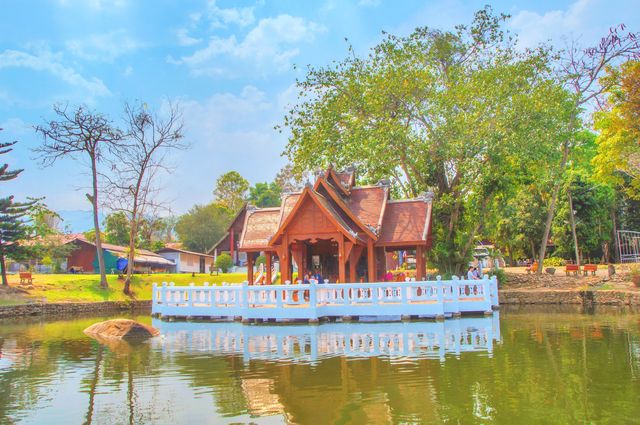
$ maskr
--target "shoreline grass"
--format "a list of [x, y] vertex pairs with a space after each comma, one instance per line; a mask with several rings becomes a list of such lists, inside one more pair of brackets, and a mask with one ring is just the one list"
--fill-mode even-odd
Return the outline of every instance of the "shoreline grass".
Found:
[[98, 274], [34, 274], [32, 286], [19, 286], [19, 275], [9, 275], [9, 283], [11, 287], [24, 289], [17, 298], [16, 293], [6, 294], [0, 293], [0, 306], [25, 303], [26, 302], [90, 302], [144, 300], [151, 300], [152, 283], [173, 282], [177, 285], [187, 285], [192, 282], [198, 285], [208, 282], [212, 285], [219, 285], [223, 283], [238, 284], [246, 280], [246, 273], [228, 273], [216, 275], [200, 274], [193, 275], [189, 274], [141, 274], [133, 276], [131, 287], [133, 294], [132, 298], [122, 293], [124, 282], [115, 275], [107, 275], [109, 288], [105, 290], [100, 287]]

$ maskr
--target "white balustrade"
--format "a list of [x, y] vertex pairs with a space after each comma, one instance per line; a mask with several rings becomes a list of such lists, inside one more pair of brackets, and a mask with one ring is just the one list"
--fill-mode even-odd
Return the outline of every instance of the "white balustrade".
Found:
[[435, 281], [419, 281], [333, 284], [323, 283], [250, 286], [246, 283], [239, 285], [210, 286], [207, 282], [202, 286], [176, 286], [172, 283], [163, 282], [161, 287], [154, 283], [152, 293], [152, 313], [168, 316], [240, 317], [247, 319], [316, 319], [323, 317], [358, 316], [406, 316], [439, 317], [468, 312], [485, 313], [498, 305], [497, 279], [461, 280], [455, 277], [450, 280], [443, 280], [438, 276]]

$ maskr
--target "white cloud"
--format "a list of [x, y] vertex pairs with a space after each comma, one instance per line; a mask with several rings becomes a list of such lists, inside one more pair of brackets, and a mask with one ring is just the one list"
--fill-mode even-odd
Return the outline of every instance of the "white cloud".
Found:
[[230, 24], [234, 24], [243, 27], [253, 24], [255, 20], [253, 11], [254, 7], [232, 8], [222, 8], [218, 7], [215, 0], [210, 0], [208, 7], [208, 15], [212, 28], [225, 28]]
[[241, 61], [251, 61], [263, 71], [272, 68], [278, 71], [285, 71], [290, 67], [291, 59], [299, 54], [299, 49], [295, 46], [300, 43], [313, 41], [317, 34], [323, 32], [325, 28], [315, 23], [299, 17], [294, 17], [286, 14], [270, 18], [261, 19], [255, 27], [249, 31], [243, 40], [239, 41], [234, 35], [224, 38], [216, 36], [212, 37], [206, 47], [195, 52], [190, 56], [183, 57], [179, 60], [169, 60], [175, 63], [183, 63], [192, 67], [195, 73], [202, 69], [208, 69], [212, 61], [219, 56], [226, 55]]
[[66, 43], [67, 49], [74, 55], [86, 60], [111, 62], [118, 57], [135, 51], [141, 47], [140, 43], [128, 35], [125, 30], [121, 29], [102, 34], [96, 34], [90, 35], [81, 39], [71, 40]]
[[110, 92], [103, 82], [97, 78], [85, 78], [72, 68], [62, 64], [62, 54], [52, 52], [47, 49], [39, 49], [36, 53], [31, 53], [8, 49], [0, 53], [0, 69], [7, 68], [25, 68], [37, 71], [43, 71], [48, 72], [70, 85], [82, 89], [92, 96], [105, 96], [110, 95]]
[[[602, 30], [598, 25], [594, 25], [594, 22], [600, 14], [598, 9], [604, 5], [593, 0], [577, 0], [565, 10], [551, 10], [542, 14], [527, 10], [523, 10], [513, 15], [509, 25], [518, 35], [520, 44], [524, 47], [534, 47], [540, 44], [551, 40], [556, 42], [565, 37], [573, 38], [585, 36], [590, 40], [598, 37]], [[612, 26], [618, 22], [611, 22]]]
[[180, 153], [173, 160], [178, 165], [166, 187], [166, 195], [175, 200], [174, 205], [182, 212], [195, 203], [210, 202], [216, 178], [224, 172], [235, 169], [251, 182], [272, 180], [285, 161], [280, 155], [286, 143], [286, 137], [272, 128], [281, 119], [281, 113], [277, 106], [276, 96], [271, 97], [255, 86], [247, 85], [237, 93], [226, 92], [214, 94], [203, 100], [183, 99], [179, 103], [183, 112], [186, 141], [192, 145], [190, 149]]
[[189, 30], [185, 28], [181, 28], [175, 31], [178, 39], [178, 42], [180, 45], [187, 46], [198, 44], [202, 41], [202, 39], [189, 36], [188, 31]]

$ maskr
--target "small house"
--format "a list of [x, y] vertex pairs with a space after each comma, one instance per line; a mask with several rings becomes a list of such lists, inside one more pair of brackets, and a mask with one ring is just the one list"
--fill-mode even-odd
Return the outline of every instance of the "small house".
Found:
[[172, 261], [175, 265], [175, 273], [206, 273], [214, 269], [214, 256], [202, 253], [194, 252], [172, 247], [166, 247], [156, 252], [157, 254], [168, 260]]
[[[99, 270], [96, 247], [95, 243], [82, 237], [78, 237], [69, 242], [77, 247], [71, 252], [67, 258], [67, 270], [73, 272], [96, 272]], [[175, 271], [176, 266], [174, 262], [159, 255], [151, 251], [142, 249], [136, 249], [134, 260], [134, 273], [141, 273], [158, 272], [163, 273]], [[102, 243], [102, 247], [105, 265], [105, 270], [109, 273], [116, 273], [126, 270], [128, 253], [128, 247], [121, 246], [107, 243]]]

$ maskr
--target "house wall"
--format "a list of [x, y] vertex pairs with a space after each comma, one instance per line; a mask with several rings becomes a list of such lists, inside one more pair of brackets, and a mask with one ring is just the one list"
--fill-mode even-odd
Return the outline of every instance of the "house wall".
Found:
[[[200, 273], [200, 255], [183, 253], [179, 253], [180, 259], [180, 272], [190, 272]], [[208, 273], [213, 262], [214, 261], [212, 257], [205, 257], [205, 268], [204, 272]]]
[[76, 245], [77, 249], [72, 252], [68, 257], [67, 262], [67, 270], [71, 267], [82, 267], [84, 272], [94, 272], [95, 270], [93, 265], [96, 255], [96, 251], [95, 247], [88, 245]]
[[182, 265], [180, 261], [180, 253], [178, 252], [161, 252], [157, 254], [166, 259], [174, 261], [175, 265], [175, 272], [178, 273], [182, 272]]

